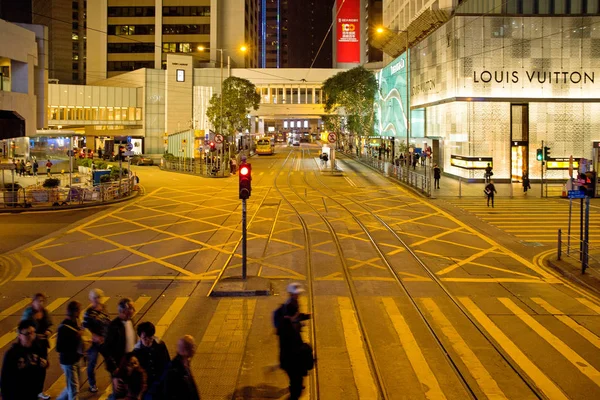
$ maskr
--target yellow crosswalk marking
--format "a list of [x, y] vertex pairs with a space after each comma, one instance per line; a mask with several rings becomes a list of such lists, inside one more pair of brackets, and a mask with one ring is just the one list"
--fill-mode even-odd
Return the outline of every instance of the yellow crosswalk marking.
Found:
[[587, 340], [596, 347], [600, 349], [600, 338], [568, 316], [561, 311], [555, 308], [544, 300], [540, 298], [532, 298], [532, 301], [539, 305], [556, 318], [572, 329]]
[[416, 340], [404, 318], [400, 312], [393, 298], [387, 297], [382, 299], [383, 304], [388, 314], [397, 333], [404, 350], [418, 379], [421, 384], [426, 397], [429, 399], [444, 399], [446, 398], [435, 376], [429, 366]]
[[159, 321], [156, 326], [156, 337], [162, 338], [165, 333], [169, 327], [183, 308], [190, 297], [177, 297], [166, 312]]
[[27, 298], [24, 298], [18, 302], [8, 308], [4, 310], [0, 313], [0, 321], [1, 321], [15, 313], [25, 307], [31, 303], [31, 299]]
[[527, 313], [519, 307], [511, 300], [508, 298], [499, 298], [499, 301], [505, 305], [516, 316], [547, 342], [585, 375], [600, 387], [600, 372], [597, 370], [561, 340], [553, 334]]
[[[16, 339], [16, 326], [12, 331], [8, 332], [0, 337], [0, 348], [2, 348], [15, 339]], [[59, 297], [50, 303], [46, 308], [50, 312], [54, 311], [67, 301], [69, 300], [69, 297]]]
[[595, 313], [600, 314], [600, 306], [597, 305], [593, 303], [587, 299], [583, 298], [576, 298], [577, 302], [578, 301], [582, 304], [595, 312]]
[[458, 297], [458, 299], [478, 322], [492, 337], [524, 372], [528, 375], [539, 389], [550, 399], [568, 399], [566, 395], [513, 343], [487, 315], [485, 315], [469, 297]]
[[152, 298], [148, 296], [140, 296], [139, 298], [134, 301], [135, 312], [134, 315], [135, 315], [140, 312], [149, 301]]
[[353, 307], [349, 298], [345, 297], [338, 297], [338, 303], [346, 344], [354, 378], [360, 399], [378, 399], [378, 395], [372, 372], [371, 372], [363, 344], [362, 337]]
[[502, 391], [478, 358], [434, 301], [430, 298], [424, 298], [420, 300], [436, 323], [442, 330], [444, 334], [449, 340], [453, 348], [458, 354], [470, 373], [476, 381], [482, 391], [490, 400], [495, 399], [507, 399]]

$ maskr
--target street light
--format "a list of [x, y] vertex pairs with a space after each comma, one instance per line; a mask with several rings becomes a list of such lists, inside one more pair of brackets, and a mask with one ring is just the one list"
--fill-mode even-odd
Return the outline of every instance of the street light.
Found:
[[401, 34], [402, 32], [405, 36], [406, 56], [406, 90], [407, 108], [406, 112], [407, 124], [407, 151], [409, 151], [410, 145], [410, 129], [411, 125], [410, 116], [410, 107], [409, 84], [410, 74], [409, 67], [409, 35], [408, 30], [394, 30], [380, 26], [376, 28], [376, 33], [380, 35], [387, 33]]

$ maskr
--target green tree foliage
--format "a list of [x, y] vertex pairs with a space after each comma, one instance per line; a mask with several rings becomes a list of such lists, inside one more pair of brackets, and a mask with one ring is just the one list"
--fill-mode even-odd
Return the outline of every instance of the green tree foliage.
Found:
[[323, 90], [326, 97], [325, 111], [345, 115], [347, 119], [347, 129], [360, 135], [372, 135], [374, 132], [375, 118], [374, 109], [374, 101], [377, 88], [377, 81], [375, 75], [363, 67], [357, 67], [350, 70], [341, 72], [328, 79], [324, 83]]
[[223, 81], [223, 94], [222, 115], [221, 112], [221, 95], [215, 94], [210, 100], [206, 115], [216, 131], [219, 132], [221, 125], [221, 114], [223, 118], [222, 123], [223, 134], [227, 135], [231, 135], [237, 132], [242, 132], [249, 128], [249, 121], [247, 116], [251, 109], [258, 110], [260, 102], [260, 96], [256, 91], [256, 87], [248, 80], [236, 77], [229, 77]]

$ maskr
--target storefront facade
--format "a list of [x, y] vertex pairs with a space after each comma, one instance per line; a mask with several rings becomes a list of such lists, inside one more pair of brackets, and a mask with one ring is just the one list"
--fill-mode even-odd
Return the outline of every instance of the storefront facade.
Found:
[[[411, 110], [423, 110], [425, 137], [441, 141], [439, 160], [446, 173], [467, 178], [482, 178], [487, 161], [492, 164], [495, 179], [520, 181], [525, 172], [532, 179], [540, 179], [542, 172], [541, 162], [537, 160], [537, 150], [543, 145], [550, 148], [550, 158], [598, 159], [593, 144], [600, 141], [600, 17], [561, 17], [455, 15], [452, 19], [411, 49]], [[568, 162], [559, 169], [544, 169], [544, 175], [551, 179], [566, 179], [568, 175]]]

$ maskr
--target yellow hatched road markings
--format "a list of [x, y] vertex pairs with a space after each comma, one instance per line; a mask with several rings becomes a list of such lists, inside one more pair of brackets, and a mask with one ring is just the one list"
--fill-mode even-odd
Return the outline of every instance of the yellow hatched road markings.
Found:
[[134, 301], [134, 303], [135, 311], [134, 316], [142, 310], [146, 304], [150, 301], [151, 297], [149, 296], [140, 296], [139, 298]]
[[430, 298], [424, 298], [420, 300], [436, 323], [441, 328], [443, 333], [449, 340], [452, 346], [459, 356], [487, 398], [496, 400], [505, 399], [507, 398], [478, 358], [434, 301]]
[[[15, 331], [16, 327], [13, 330], [5, 334], [0, 337], [0, 348], [2, 348], [12, 341], [12, 340], [16, 339], [17, 335]], [[59, 297], [50, 303], [46, 308], [49, 312], [53, 312], [70, 299], [67, 297]]]
[[544, 300], [540, 298], [532, 298], [532, 301], [539, 305], [556, 318], [572, 329], [596, 347], [600, 349], [600, 338], [568, 316], [561, 311], [557, 309]]
[[598, 371], [584, 359], [561, 340], [553, 334], [527, 313], [519, 307], [511, 300], [508, 298], [499, 298], [500, 303], [501, 302], [536, 333], [540, 336], [567, 359], [571, 363], [598, 386], [600, 386], [600, 372]]
[[363, 341], [358, 322], [353, 308], [350, 299], [345, 297], [338, 297], [338, 303], [346, 344], [354, 378], [358, 393], [360, 399], [378, 399], [378, 394], [363, 345]]
[[18, 311], [31, 303], [31, 299], [27, 298], [24, 298], [18, 302], [8, 308], [4, 310], [0, 313], [0, 321], [4, 320], [5, 319]]
[[416, 340], [404, 318], [400, 312], [393, 298], [386, 297], [381, 299], [385, 308], [397, 333], [403, 348], [409, 360], [418, 380], [421, 384], [425, 395], [428, 399], [444, 399], [446, 398], [435, 376], [429, 366]]
[[550, 399], [561, 399], [568, 400], [567, 396], [513, 343], [483, 311], [468, 297], [458, 297], [458, 299], [478, 322], [507, 353], [513, 360], [532, 380], [539, 389]]

